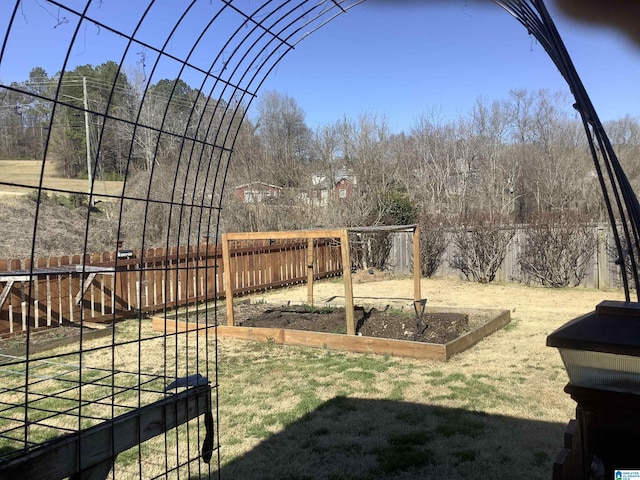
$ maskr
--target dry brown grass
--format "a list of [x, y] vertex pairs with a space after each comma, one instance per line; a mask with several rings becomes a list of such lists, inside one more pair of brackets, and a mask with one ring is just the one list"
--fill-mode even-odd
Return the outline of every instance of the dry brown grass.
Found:
[[[14, 195], [27, 194], [32, 189], [38, 188], [43, 164], [42, 160], [0, 160], [0, 178], [7, 182], [25, 185], [29, 187], [21, 187], [0, 185], [0, 195]], [[45, 164], [43, 183], [44, 188], [58, 189], [67, 191], [84, 193], [88, 192], [88, 180], [62, 178], [57, 175], [54, 164], [50, 161]], [[96, 195], [120, 195], [122, 188], [122, 182], [95, 180], [94, 191]]]
[[[61, 205], [58, 199], [49, 198], [42, 201], [39, 206], [32, 198], [24, 195], [0, 197], [0, 222], [6, 234], [0, 237], [0, 259], [22, 259], [29, 258], [33, 242], [35, 250], [35, 258], [79, 254], [85, 250], [86, 221], [87, 209]], [[106, 251], [114, 249], [117, 224], [117, 217], [112, 213], [117, 204], [106, 202], [99, 205], [101, 211], [91, 215], [86, 248], [89, 253]], [[37, 206], [38, 208], [38, 220], [37, 229], [34, 234], [34, 222]]]

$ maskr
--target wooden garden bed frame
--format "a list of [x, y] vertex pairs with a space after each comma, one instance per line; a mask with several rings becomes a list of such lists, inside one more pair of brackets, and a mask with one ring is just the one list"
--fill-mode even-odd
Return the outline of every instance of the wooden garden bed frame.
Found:
[[255, 240], [306, 239], [308, 243], [307, 250], [307, 303], [313, 306], [314, 265], [314, 239], [339, 239], [341, 246], [341, 254], [345, 295], [346, 327], [347, 335], [354, 336], [356, 332], [355, 325], [354, 304], [349, 241], [349, 233], [406, 232], [413, 233], [413, 259], [414, 301], [416, 305], [423, 302], [421, 293], [420, 276], [421, 272], [420, 261], [420, 230], [418, 225], [396, 225], [392, 226], [380, 226], [354, 227], [343, 229], [321, 229], [288, 231], [226, 233], [222, 235], [223, 263], [226, 305], [227, 327], [234, 327], [232, 276], [230, 248], [230, 241]]
[[[251, 232], [222, 234], [222, 242], [226, 305], [226, 325], [210, 326], [202, 323], [179, 320], [166, 316], [154, 316], [152, 320], [153, 329], [168, 334], [197, 330], [201, 334], [205, 334], [206, 330], [217, 328], [217, 338], [232, 338], [264, 342], [271, 341], [281, 344], [405, 357], [446, 361], [452, 356], [469, 348], [510, 322], [509, 310], [444, 307], [427, 307], [421, 293], [420, 274], [420, 231], [417, 225], [398, 226], [360, 227], [344, 229], [327, 229], [275, 232]], [[341, 246], [341, 257], [345, 294], [346, 335], [285, 329], [236, 326], [234, 320], [230, 242], [248, 240], [307, 239], [307, 303], [313, 306], [314, 264], [314, 239], [339, 239]], [[354, 302], [348, 233], [372, 233], [376, 232], [409, 232], [413, 234], [413, 299], [417, 314], [422, 307], [424, 313], [448, 312], [473, 314], [490, 313], [492, 318], [486, 323], [448, 343], [441, 344], [360, 336], [356, 335], [355, 325]]]
[[[441, 344], [360, 336], [274, 328], [231, 326], [217, 326], [217, 338], [233, 338], [252, 341], [271, 342], [288, 345], [321, 348], [333, 350], [386, 355], [419, 359], [427, 359], [439, 361], [447, 361], [453, 356], [471, 347], [489, 335], [495, 332], [510, 322], [510, 310], [445, 307], [426, 307], [425, 313], [445, 312], [450, 313], [491, 313], [491, 319], [473, 330], [445, 344]], [[152, 324], [154, 330], [170, 334], [198, 330], [201, 335], [205, 334], [207, 329], [215, 329], [202, 323], [177, 320], [161, 317], [153, 317]]]

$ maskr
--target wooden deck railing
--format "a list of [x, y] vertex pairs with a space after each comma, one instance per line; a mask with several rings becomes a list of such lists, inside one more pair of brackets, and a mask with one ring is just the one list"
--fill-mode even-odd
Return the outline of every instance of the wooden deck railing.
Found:
[[[225, 291], [221, 248], [214, 245], [204, 245], [166, 249], [161, 248], [132, 251], [133, 257], [125, 258], [114, 251], [83, 256], [78, 255], [37, 259], [32, 269], [29, 260], [0, 260], [0, 335], [14, 334], [24, 330], [29, 324], [32, 329], [76, 323], [99, 323], [137, 315], [138, 311], [151, 312], [223, 297]], [[248, 293], [307, 281], [307, 241], [251, 241], [235, 242], [231, 249], [231, 281], [234, 295]], [[341, 274], [342, 270], [339, 243], [329, 239], [315, 241], [314, 275], [317, 279]]]

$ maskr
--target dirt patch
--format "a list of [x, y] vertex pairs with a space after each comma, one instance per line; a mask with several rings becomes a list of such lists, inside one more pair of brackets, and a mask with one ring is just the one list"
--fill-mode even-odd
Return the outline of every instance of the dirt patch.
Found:
[[[81, 331], [85, 340], [96, 338], [100, 336], [110, 334], [111, 330], [107, 329], [96, 330], [84, 327], [76, 326], [59, 326], [55, 327], [42, 327], [39, 329], [33, 329], [29, 336], [29, 346], [31, 354], [71, 343], [79, 340]], [[18, 334], [0, 339], [0, 355], [23, 355], [26, 348], [26, 334]]]
[[[476, 326], [481, 320], [470, 321], [469, 315], [460, 313], [437, 312], [425, 312], [420, 320], [412, 309], [403, 310], [387, 307], [383, 309], [355, 307], [356, 334], [364, 336], [442, 344], [452, 341]], [[250, 304], [238, 304], [233, 311], [237, 325], [248, 327], [281, 328], [329, 333], [346, 333], [346, 324], [345, 309], [341, 307], [314, 307], [306, 305], [278, 305]]]
[[[55, 327], [48, 327], [32, 328], [30, 334], [30, 343], [36, 344], [49, 341], [55, 339], [74, 336], [78, 336], [80, 328], [73, 326], [59, 326]], [[10, 348], [24, 344], [26, 336], [22, 333], [11, 335], [7, 335], [0, 339], [0, 349], [6, 348]]]

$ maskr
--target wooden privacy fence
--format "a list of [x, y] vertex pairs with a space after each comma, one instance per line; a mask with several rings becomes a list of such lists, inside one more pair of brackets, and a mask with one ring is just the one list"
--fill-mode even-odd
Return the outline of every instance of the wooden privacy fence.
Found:
[[[226, 296], [221, 247], [205, 244], [191, 247], [163, 248], [78, 255], [37, 259], [33, 267], [29, 260], [0, 260], [0, 335], [14, 334], [26, 329], [28, 325], [34, 329], [82, 322], [86, 324], [106, 322], [136, 315], [138, 311], [151, 312]], [[234, 294], [242, 294], [306, 281], [308, 273], [307, 257], [308, 241], [267, 241], [236, 241], [230, 247], [231, 267], [230, 284]], [[343, 273], [339, 243], [329, 239], [314, 241], [314, 277], [319, 279]]]
[[[583, 287], [606, 290], [621, 288], [622, 284], [620, 269], [616, 262], [615, 245], [612, 232], [608, 224], [597, 224], [589, 226], [596, 239], [593, 252], [587, 264], [586, 276], [579, 286]], [[523, 225], [515, 228], [515, 236], [508, 245], [506, 255], [496, 275], [496, 281], [505, 282], [522, 282], [526, 283], [520, 270], [518, 260], [523, 250], [523, 246], [527, 237], [527, 230]], [[392, 239], [392, 246], [388, 260], [389, 270], [398, 275], [407, 275], [413, 270], [412, 251], [413, 245], [411, 236], [405, 233], [394, 233]], [[447, 245], [443, 255], [441, 265], [433, 276], [440, 277], [453, 277], [464, 278], [462, 273], [451, 266], [451, 261], [457, 252], [457, 248], [453, 240], [454, 230], [445, 231]]]

